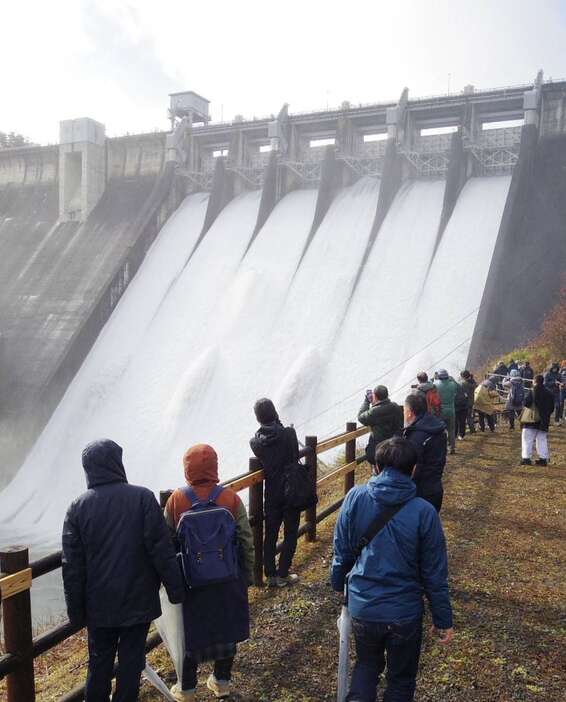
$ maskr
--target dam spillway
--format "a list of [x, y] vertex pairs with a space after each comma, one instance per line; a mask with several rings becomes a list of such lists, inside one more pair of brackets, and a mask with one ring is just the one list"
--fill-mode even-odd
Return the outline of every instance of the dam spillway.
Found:
[[[499, 306], [520, 305], [529, 288], [505, 264], [510, 246], [527, 247], [528, 236], [509, 233], [514, 211], [532, 194], [546, 203], [541, 251], [552, 245], [557, 255], [547, 266], [548, 281], [540, 283], [542, 300], [564, 269], [566, 257], [561, 211], [562, 126], [548, 116], [563, 87], [543, 84], [531, 88], [547, 96], [536, 125], [523, 107], [523, 88], [506, 97], [497, 93], [456, 96], [428, 103], [402, 98], [398, 103], [295, 118], [284, 111], [278, 116], [280, 153], [250, 157], [251, 148], [268, 140], [269, 120], [190, 128], [188, 152], [155, 136], [125, 140], [110, 146], [109, 176], [96, 204], [85, 198], [79, 219], [65, 218], [57, 208], [55, 171], [42, 171], [43, 183], [1, 187], [2, 236], [24, 232], [20, 260], [5, 268], [3, 312], [13, 309], [2, 356], [21, 363], [16, 390], [24, 386], [44, 334], [58, 344], [56, 353], [45, 353], [45, 375], [27, 388], [30, 395], [55, 376], [61, 380], [36, 431], [42, 430], [10, 484], [0, 494], [0, 542], [25, 541], [37, 549], [57, 546], [64, 508], [84, 488], [79, 451], [92, 438], [108, 434], [123, 446], [129, 479], [158, 491], [180, 482], [180, 456], [190, 444], [205, 441], [217, 447], [224, 479], [245, 469], [249, 451], [246, 440], [255, 427], [251, 407], [259, 395], [273, 396], [285, 421], [296, 423], [299, 433], [331, 434], [354, 417], [365, 387], [382, 381], [401, 398], [417, 370], [446, 366], [457, 373], [489, 331], [491, 354], [515, 338], [498, 338], [489, 320]], [[476, 100], [487, 123], [494, 115], [525, 118], [526, 125], [482, 131], [475, 125], [475, 141], [470, 140], [471, 117], [461, 107]], [[459, 119], [465, 130], [426, 137], [435, 109], [440, 125]], [[13, 339], [25, 339], [22, 310], [35, 310], [28, 318], [29, 358], [19, 359]], [[533, 304], [518, 334], [529, 335], [541, 313]], [[544, 177], [548, 143], [554, 143], [553, 179]], [[328, 136], [331, 124], [336, 142], [324, 148], [305, 145]], [[32, 209], [16, 206], [15, 192], [28, 194]], [[534, 188], [530, 163], [535, 163], [544, 186]], [[61, 282], [67, 275], [73, 281], [73, 295], [65, 295]], [[81, 352], [71, 358], [69, 349], [83, 333]], [[386, 134], [388, 140], [364, 141], [364, 135]], [[4, 437], [9, 437], [17, 423], [4, 421]], [[495, 300], [488, 292], [507, 280]]]

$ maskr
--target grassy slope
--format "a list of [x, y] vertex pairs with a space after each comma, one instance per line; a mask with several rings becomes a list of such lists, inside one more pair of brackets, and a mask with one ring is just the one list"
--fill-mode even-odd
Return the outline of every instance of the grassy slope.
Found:
[[[566, 684], [564, 653], [566, 646], [565, 520], [566, 512], [566, 428], [552, 429], [550, 440], [554, 463], [547, 468], [519, 467], [520, 435], [503, 428], [494, 435], [476, 435], [459, 444], [447, 467], [445, 505], [442, 516], [450, 551], [451, 585], [457, 632], [453, 645], [445, 649], [426, 636], [416, 702], [519, 702], [523, 700], [563, 701]], [[334, 700], [337, 659], [336, 619], [340, 602], [327, 586], [334, 518], [319, 526], [319, 542], [312, 544], [301, 543], [296, 563], [303, 583], [292, 590], [277, 592], [252, 590], [253, 632], [251, 641], [241, 646], [235, 669], [235, 700], [250, 702], [319, 702]], [[53, 700], [85, 677], [84, 650], [80, 642], [71, 641], [37, 662], [39, 700]], [[150, 655], [150, 662], [172, 683], [172, 668], [162, 648]], [[141, 698], [145, 702], [162, 699], [144, 683]], [[204, 688], [198, 698], [213, 699]], [[203, 665], [202, 679], [209, 668]]]

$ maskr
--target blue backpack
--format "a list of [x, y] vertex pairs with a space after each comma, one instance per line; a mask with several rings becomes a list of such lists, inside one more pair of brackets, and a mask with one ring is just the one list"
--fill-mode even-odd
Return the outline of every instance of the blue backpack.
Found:
[[216, 501], [224, 489], [221, 485], [215, 487], [205, 502], [201, 502], [192, 487], [187, 486], [183, 491], [192, 504], [190, 509], [182, 514], [177, 527], [177, 535], [180, 546], [180, 561], [187, 586], [192, 589], [236, 580], [239, 574], [236, 523], [232, 513], [227, 509], [217, 505]]

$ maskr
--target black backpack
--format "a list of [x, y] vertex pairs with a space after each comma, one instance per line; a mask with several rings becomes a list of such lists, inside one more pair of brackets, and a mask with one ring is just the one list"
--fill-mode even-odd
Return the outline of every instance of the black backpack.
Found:
[[308, 471], [308, 467], [300, 463], [294, 463], [285, 467], [284, 472], [284, 504], [286, 508], [302, 511], [314, 507], [318, 502], [318, 497], [316, 493], [316, 488]]

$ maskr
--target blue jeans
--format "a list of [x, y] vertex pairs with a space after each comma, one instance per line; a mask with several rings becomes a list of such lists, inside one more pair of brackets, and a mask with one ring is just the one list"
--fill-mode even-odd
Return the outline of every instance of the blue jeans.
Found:
[[356, 646], [356, 661], [347, 698], [347, 702], [377, 702], [377, 685], [387, 663], [386, 680], [386, 688], [382, 702], [412, 702], [414, 697], [422, 639], [422, 619], [388, 623], [371, 622], [353, 618], [352, 623]]

